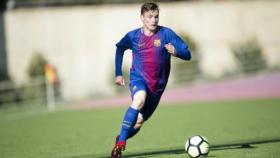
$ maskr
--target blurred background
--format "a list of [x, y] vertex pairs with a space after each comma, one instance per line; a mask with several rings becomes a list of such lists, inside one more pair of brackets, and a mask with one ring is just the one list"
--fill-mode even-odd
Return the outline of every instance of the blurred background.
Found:
[[[128, 85], [131, 62], [131, 51], [125, 51], [123, 70], [127, 82], [125, 87], [119, 87], [114, 84], [115, 58], [115, 44], [129, 31], [142, 26], [140, 18], [140, 7], [145, 0], [0, 0], [0, 157], [41, 158], [57, 157], [68, 158], [104, 158], [109, 156], [115, 140], [115, 136], [119, 133], [121, 122], [127, 107], [131, 102]], [[160, 7], [160, 24], [171, 28], [188, 43], [192, 54], [192, 60], [188, 62], [172, 57], [172, 66], [168, 86], [161, 100], [160, 105], [149, 121], [147, 121], [139, 134], [129, 141], [129, 147], [124, 154], [125, 157], [156, 157], [161, 158], [166, 157], [186, 158], [184, 144], [188, 137], [199, 134], [205, 136], [211, 144], [209, 157], [248, 158], [280, 157], [280, 125], [280, 28], [280, 0], [157, 0]]]
[[[126, 106], [130, 101], [128, 86], [121, 88], [114, 85], [114, 69], [115, 45], [128, 31], [142, 26], [140, 19], [140, 6], [145, 1], [123, 0], [1, 0], [0, 23], [0, 110], [11, 107], [38, 106], [48, 107], [50, 110], [63, 105], [71, 107]], [[248, 0], [244, 1], [238, 0], [159, 0], [160, 12], [160, 25], [170, 27], [188, 43], [192, 52], [192, 61], [188, 62], [172, 58], [172, 68], [168, 87], [162, 101], [167, 102], [185, 102], [219, 100], [235, 100], [255, 98], [280, 98], [280, 20], [280, 1], [274, 0]], [[124, 58], [123, 69], [127, 82], [131, 63], [131, 51], [127, 51]]]

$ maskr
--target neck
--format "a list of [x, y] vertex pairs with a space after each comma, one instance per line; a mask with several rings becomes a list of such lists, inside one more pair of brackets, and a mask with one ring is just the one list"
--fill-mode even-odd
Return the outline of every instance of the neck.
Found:
[[142, 30], [143, 33], [147, 36], [151, 36], [156, 32], [156, 28], [155, 30], [151, 30], [147, 28], [143, 27]]

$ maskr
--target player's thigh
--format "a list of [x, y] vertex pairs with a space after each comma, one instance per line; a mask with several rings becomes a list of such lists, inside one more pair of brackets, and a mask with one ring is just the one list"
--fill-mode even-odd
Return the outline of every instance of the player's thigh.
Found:
[[134, 80], [130, 82], [130, 89], [131, 95], [133, 102], [132, 101], [132, 106], [135, 107], [135, 108], [140, 110], [143, 106], [145, 102], [146, 98], [146, 94], [147, 88], [146, 84], [143, 81], [139, 80]]
[[142, 90], [140, 90], [136, 92], [133, 97], [132, 106], [133, 107], [136, 109], [141, 110], [144, 105], [146, 98], [146, 91]]

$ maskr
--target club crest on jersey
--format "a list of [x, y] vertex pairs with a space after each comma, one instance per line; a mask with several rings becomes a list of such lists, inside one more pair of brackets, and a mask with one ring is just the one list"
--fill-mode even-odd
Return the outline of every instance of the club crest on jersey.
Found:
[[154, 42], [154, 46], [156, 47], [160, 47], [161, 46], [161, 42], [160, 39], [155, 39]]

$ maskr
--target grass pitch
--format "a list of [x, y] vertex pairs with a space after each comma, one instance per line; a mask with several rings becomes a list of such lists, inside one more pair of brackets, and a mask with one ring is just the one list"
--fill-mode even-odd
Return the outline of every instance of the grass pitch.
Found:
[[[265, 100], [257, 100], [225, 102], [196, 103], [164, 105], [160, 105], [149, 121], [145, 123], [139, 134], [132, 139], [128, 141], [127, 149], [124, 154], [125, 157], [181, 158], [188, 157], [184, 152], [184, 144], [188, 137], [199, 134], [204, 136], [209, 140], [211, 147], [209, 157], [224, 158], [238, 158], [242, 157], [255, 158], [273, 158], [280, 157], [280, 99], [269, 99]], [[11, 112], [5, 111], [0, 112], [0, 158], [96, 158], [104, 158], [110, 156], [110, 152], [114, 142], [114, 137], [118, 134], [122, 119], [126, 108], [107, 108], [103, 109], [77, 110], [75, 111], [66, 110], [51, 113], [42, 111], [38, 112], [33, 112], [24, 110]]]

